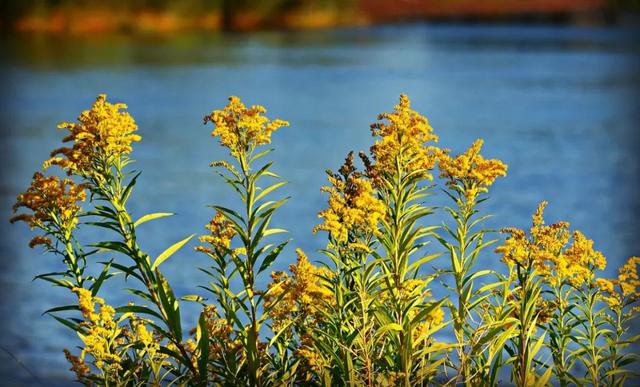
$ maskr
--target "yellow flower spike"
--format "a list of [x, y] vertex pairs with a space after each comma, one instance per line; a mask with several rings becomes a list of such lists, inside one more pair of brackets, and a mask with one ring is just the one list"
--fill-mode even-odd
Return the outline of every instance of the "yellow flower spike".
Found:
[[290, 265], [289, 269], [292, 274], [290, 276], [282, 272], [272, 272], [272, 281], [269, 285], [269, 289], [265, 296], [265, 306], [271, 308], [270, 315], [274, 322], [275, 332], [289, 321], [296, 318], [310, 327], [314, 325], [322, 315], [321, 311], [326, 303], [331, 303], [333, 299], [332, 293], [323, 285], [321, 276], [326, 277], [332, 275], [323, 268], [319, 268], [310, 263], [306, 255], [301, 249], [297, 249], [296, 253], [298, 257], [296, 265]]
[[[231, 246], [231, 241], [236, 234], [236, 230], [233, 226], [232, 222], [228, 221], [222, 213], [217, 212], [211, 220], [211, 221], [204, 227], [210, 231], [210, 235], [204, 235], [199, 237], [200, 242], [208, 244], [208, 246], [200, 246], [196, 247], [196, 251], [203, 252], [212, 255], [216, 253], [224, 256]], [[236, 251], [236, 254], [242, 253], [242, 251]]]
[[622, 293], [623, 297], [632, 296], [636, 296], [636, 297], [640, 294], [638, 290], [640, 287], [640, 279], [638, 273], [638, 265], [640, 265], [640, 257], [630, 257], [627, 261], [619, 270], [618, 280]]
[[233, 328], [227, 321], [226, 319], [219, 317], [216, 307], [212, 305], [208, 305], [204, 307], [203, 312], [205, 318], [205, 322], [210, 340], [209, 343], [209, 355], [210, 361], [215, 361], [239, 350], [242, 346], [241, 341], [232, 339]]
[[[78, 203], [86, 200], [85, 185], [77, 185], [70, 179], [61, 179], [55, 176], [44, 176], [41, 172], [36, 172], [33, 177], [29, 188], [18, 196], [13, 208], [15, 214], [21, 208], [25, 208], [31, 211], [31, 214], [18, 214], [11, 218], [10, 222], [25, 221], [32, 229], [37, 228], [45, 229], [53, 226], [68, 234], [78, 223], [77, 216], [81, 208]], [[30, 243], [30, 248], [39, 245], [51, 245], [51, 240], [44, 236], [35, 236]]]
[[531, 244], [523, 230], [516, 228], [504, 228], [500, 231], [511, 235], [506, 239], [502, 245], [497, 247], [495, 252], [503, 255], [502, 261], [511, 266], [517, 265], [526, 266], [528, 260], [530, 256], [529, 251], [531, 248]]
[[431, 180], [432, 176], [428, 171], [432, 170], [436, 164], [442, 152], [439, 148], [427, 144], [431, 142], [437, 142], [438, 138], [434, 133], [426, 117], [411, 109], [410, 99], [407, 95], [402, 94], [398, 105], [394, 106], [394, 112], [379, 114], [378, 121], [370, 126], [373, 137], [380, 137], [370, 149], [375, 163], [368, 165], [367, 171], [370, 177], [378, 184], [384, 176], [392, 176], [398, 168], [398, 161], [405, 173], [417, 172], [425, 179]]
[[606, 260], [602, 253], [593, 249], [593, 240], [588, 239], [579, 231], [575, 231], [573, 237], [573, 242], [562, 257], [565, 261], [561, 263], [566, 267], [563, 277], [570, 279], [573, 284], [577, 286], [590, 281], [595, 269], [602, 270], [606, 267]]
[[120, 103], [112, 104], [108, 102], [106, 94], [100, 94], [90, 109], [82, 112], [76, 123], [65, 122], [58, 125], [59, 129], [66, 129], [69, 133], [62, 142], [73, 142], [72, 147], [63, 147], [52, 152], [50, 159], [44, 162], [43, 167], [46, 169], [53, 165], [57, 165], [71, 174], [97, 177], [95, 170], [96, 163], [111, 163], [115, 159], [132, 152], [132, 143], [142, 140], [140, 136], [135, 133], [138, 127], [131, 115], [126, 111], [127, 105]]
[[[598, 278], [593, 282], [600, 292], [599, 296], [601, 300], [608, 304], [609, 308], [617, 314], [622, 314], [624, 308], [631, 305], [640, 299], [640, 278], [638, 274], [638, 265], [640, 265], [640, 257], [630, 257], [618, 270], [618, 277], [615, 279], [608, 279]], [[638, 305], [629, 308], [629, 316], [639, 312], [640, 308]]]
[[491, 186], [498, 177], [502, 176], [506, 176], [507, 166], [502, 161], [495, 159], [485, 159], [480, 153], [483, 143], [483, 139], [477, 139], [466, 152], [455, 157], [451, 157], [445, 151], [441, 155], [439, 161], [440, 176], [447, 179], [447, 185], [454, 187], [460, 185], [468, 202], [473, 202], [480, 193], [487, 192], [487, 187]]
[[[84, 333], [79, 335], [85, 346], [83, 352], [91, 355], [94, 359], [94, 363], [97, 368], [110, 372], [116, 372], [122, 369], [120, 364], [121, 356], [117, 354], [112, 346], [112, 339], [118, 336], [121, 331], [114, 319], [115, 315], [115, 309], [109, 305], [105, 304], [104, 299], [93, 296], [90, 290], [76, 287], [71, 290], [78, 296], [78, 305], [85, 321], [80, 324], [84, 329]], [[96, 312], [96, 303], [100, 308]]]
[[290, 124], [286, 121], [278, 119], [271, 121], [262, 114], [267, 112], [263, 106], [257, 105], [246, 107], [238, 97], [232, 95], [229, 99], [229, 104], [221, 110], [214, 110], [211, 114], [204, 117], [204, 123], [212, 122], [216, 128], [210, 133], [214, 137], [218, 137], [221, 145], [227, 147], [231, 152], [232, 156], [237, 157], [252, 150], [259, 145], [268, 144], [271, 142], [271, 135], [279, 128]]
[[613, 281], [601, 278], [597, 278], [595, 282], [597, 287], [599, 288], [601, 292], [605, 292], [609, 294], [613, 294], [614, 292], [614, 287], [615, 285]]
[[92, 317], [95, 313], [95, 302], [92, 295], [91, 291], [87, 289], [81, 288], [75, 288], [71, 289], [77, 295], [78, 299], [78, 304], [80, 308], [82, 314], [85, 319], [91, 321], [94, 319]]
[[333, 185], [323, 187], [321, 191], [329, 193], [328, 208], [322, 211], [317, 216], [325, 221], [313, 229], [314, 233], [320, 231], [327, 231], [337, 242], [346, 243], [350, 232], [355, 232], [361, 234], [377, 234], [379, 220], [384, 216], [386, 209], [384, 203], [376, 197], [375, 191], [372, 182], [355, 169], [353, 165], [353, 151], [347, 157], [344, 164], [339, 170], [340, 174], [336, 174], [327, 171], [329, 182]]
[[[603, 270], [606, 265], [606, 260], [602, 253], [593, 248], [593, 241], [585, 237], [583, 233], [579, 231], [569, 232], [569, 224], [565, 222], [559, 222], [546, 226], [544, 219], [544, 210], [548, 203], [544, 200], [538, 206], [532, 218], [532, 226], [529, 231], [529, 238], [523, 230], [512, 228], [503, 229], [503, 231], [512, 235], [495, 251], [503, 255], [503, 261], [510, 265], [518, 264], [526, 268], [531, 264], [541, 276], [545, 277], [546, 281], [553, 285], [568, 281], [575, 286], [579, 286], [592, 280], [594, 270]], [[567, 247], [567, 243], [573, 239], [571, 244]]]

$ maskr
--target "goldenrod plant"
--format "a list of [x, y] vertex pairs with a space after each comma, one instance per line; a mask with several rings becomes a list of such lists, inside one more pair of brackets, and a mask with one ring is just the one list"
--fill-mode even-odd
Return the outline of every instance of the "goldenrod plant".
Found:
[[596, 279], [596, 284], [599, 290], [598, 295], [599, 299], [605, 303], [606, 309], [604, 319], [607, 325], [607, 329], [604, 334], [607, 346], [605, 358], [606, 364], [600, 379], [603, 385], [620, 386], [624, 385], [627, 379], [634, 376], [631, 366], [637, 359], [637, 354], [624, 351], [638, 340], [638, 336], [631, 336], [631, 325], [637, 316], [640, 309], [638, 302], [640, 298], [640, 278], [638, 274], [638, 265], [640, 265], [640, 257], [630, 257], [626, 263], [619, 268], [617, 279], [606, 279], [600, 278]]
[[[497, 239], [485, 241], [485, 236], [491, 231], [480, 226], [490, 215], [479, 215], [478, 205], [487, 200], [483, 195], [488, 193], [488, 189], [498, 177], [506, 176], [507, 166], [498, 159], [486, 159], [479, 153], [484, 142], [478, 138], [465, 153], [452, 157], [445, 151], [438, 162], [442, 178], [446, 179], [446, 188], [444, 192], [453, 202], [453, 207], [444, 207], [454, 223], [453, 227], [448, 224], [442, 226], [445, 235], [436, 237], [449, 253], [450, 267], [448, 271], [453, 278], [453, 299], [449, 304], [454, 335], [456, 339], [457, 365], [457, 374], [452, 384], [477, 385], [487, 380], [496, 380], [497, 376], [491, 374], [493, 362], [500, 359], [501, 346], [491, 347], [492, 342], [505, 342], [513, 331], [503, 329], [510, 320], [486, 313], [493, 292], [501, 283], [498, 273], [491, 269], [476, 270], [474, 266], [484, 249], [495, 243]], [[486, 277], [495, 279], [478, 287], [476, 282]]]
[[320, 326], [316, 330], [317, 334], [306, 339], [313, 344], [314, 357], [328, 363], [325, 367], [320, 368], [317, 377], [323, 385], [376, 385], [375, 360], [376, 350], [385, 341], [374, 322], [375, 301], [379, 294], [380, 277], [370, 253], [376, 246], [375, 236], [378, 232], [379, 221], [384, 215], [385, 208], [381, 200], [377, 198], [372, 181], [363, 172], [356, 169], [352, 151], [337, 173], [326, 171], [331, 186], [323, 187], [323, 191], [329, 193], [328, 208], [318, 213], [323, 222], [314, 228], [314, 232], [323, 231], [328, 232], [328, 243], [323, 252], [329, 259], [329, 264], [322, 269], [321, 280], [326, 290], [326, 299], [319, 308], [323, 313]]
[[[44, 244], [49, 252], [62, 256], [67, 267], [67, 271], [42, 274], [37, 277], [67, 288], [78, 295], [78, 304], [54, 308], [46, 312], [51, 314], [76, 310], [80, 311], [83, 318], [53, 316], [59, 321], [77, 332], [84, 344], [79, 357], [66, 352], [79, 381], [89, 384], [98, 384], [159, 383], [167, 377], [175, 379], [198, 374], [183, 336], [179, 301], [158, 266], [189, 241], [190, 237], [175, 243], [154, 259], [139, 247], [135, 230], [145, 222], [173, 214], [167, 213], [155, 213], [146, 215], [134, 221], [126, 207], [139, 175], [126, 169], [133, 161], [129, 156], [132, 150], [132, 143], [140, 140], [135, 121], [126, 110], [126, 105], [108, 103], [105, 95], [99, 95], [91, 109], [82, 112], [76, 123], [62, 123], [58, 127], [69, 131], [62, 141], [70, 142], [71, 146], [54, 150], [42, 166], [46, 170], [57, 165], [70, 177], [61, 181], [56, 176], [46, 177], [37, 172], [29, 189], [18, 197], [15, 209], [26, 206], [33, 213], [19, 215], [12, 220], [25, 220], [32, 226], [45, 231], [45, 235], [34, 238], [30, 245]], [[96, 297], [104, 282], [117, 273], [113, 269], [138, 282], [140, 286], [125, 289], [142, 303], [125, 305], [115, 309]], [[105, 228], [113, 233], [115, 239], [91, 243], [78, 241], [74, 236], [75, 229], [80, 226]], [[97, 256], [110, 257], [113, 253], [117, 256], [102, 262], [104, 267], [98, 276], [84, 276], [89, 256], [95, 262]], [[156, 348], [138, 351], [149, 343], [146, 325], [152, 329]], [[78, 203], [86, 199], [88, 191], [90, 199], [86, 209], [82, 210]], [[91, 357], [96, 373], [88, 367], [86, 357]], [[129, 321], [132, 329], [126, 329], [124, 321]], [[164, 354], [161, 359], [156, 358], [157, 351]], [[93, 311], [96, 303], [100, 305], [99, 311]], [[80, 183], [74, 183], [71, 177], [77, 179]], [[116, 312], [121, 316], [114, 320]]]
[[[270, 169], [272, 162], [256, 165], [272, 151], [260, 147], [270, 143], [272, 133], [282, 126], [288, 126], [288, 122], [281, 120], [270, 121], [264, 114], [267, 110], [259, 105], [246, 107], [238, 97], [230, 97], [228, 105], [222, 110], [215, 110], [203, 119], [205, 123], [211, 122], [215, 127], [211, 134], [219, 139], [221, 145], [227, 148], [236, 165], [223, 161], [212, 162], [212, 166], [222, 170], [220, 174], [224, 179], [239, 195], [242, 205], [238, 211], [214, 204], [216, 214], [207, 227], [210, 233], [199, 239], [208, 245], [197, 248], [212, 258], [214, 265], [209, 273], [212, 278], [209, 289], [221, 307], [221, 317], [213, 327], [205, 323], [200, 329], [207, 331], [210, 343], [221, 339], [215, 330], [218, 322], [229, 330], [219, 351], [203, 343], [202, 354], [215, 358], [219, 367], [215, 367], [212, 372], [214, 376], [232, 385], [244, 385], [259, 386], [275, 384], [269, 376], [269, 360], [271, 356], [269, 343], [261, 338], [262, 326], [267, 323], [270, 309], [278, 307], [278, 301], [265, 303], [266, 290], [258, 288], [257, 281], [259, 275], [267, 270], [289, 241], [274, 244], [265, 242], [269, 236], [286, 232], [286, 230], [271, 227], [271, 220], [275, 212], [287, 199], [267, 200], [272, 192], [286, 184]], [[262, 188], [257, 185], [269, 177], [277, 181]], [[237, 277], [242, 285], [235, 291], [232, 281]], [[207, 356], [202, 359], [202, 370], [206, 369], [208, 361]], [[211, 305], [209, 310], [216, 315], [215, 305]], [[238, 240], [237, 247], [233, 247], [234, 240]]]
[[[438, 138], [426, 117], [414, 110], [405, 94], [391, 112], [381, 114], [371, 128], [374, 142], [368, 152], [359, 152], [361, 164], [351, 151], [337, 172], [327, 170], [328, 185], [321, 189], [329, 198], [312, 233], [326, 236], [325, 246], [317, 255], [297, 249], [288, 273], [271, 270], [276, 262], [291, 257], [285, 230], [277, 227], [277, 213], [289, 198], [281, 192], [287, 183], [273, 171], [270, 146], [273, 133], [289, 123], [269, 119], [263, 106], [247, 106], [237, 97], [230, 97], [227, 105], [203, 118], [229, 156], [210, 165], [237, 197], [229, 204], [211, 203], [212, 216], [195, 249], [199, 254], [182, 262], [206, 273], [209, 282], [193, 287], [191, 294], [176, 294], [162, 270], [168, 259], [190, 243], [195, 234], [175, 236], [160, 255], [152, 257], [137, 239], [137, 230], [145, 224], [174, 214], [160, 211], [134, 219], [127, 205], [141, 174], [133, 170], [133, 145], [141, 140], [136, 123], [124, 104], [109, 102], [103, 94], [74, 122], [61, 124], [67, 145], [53, 151], [14, 206], [12, 222], [23, 221], [38, 232], [28, 244], [60, 259], [60, 270], [35, 276], [67, 291], [70, 304], [57, 306], [45, 312], [78, 334], [77, 349], [63, 349], [76, 381], [85, 385], [132, 386], [152, 385], [201, 386], [500, 386], [623, 386], [638, 383], [635, 348], [638, 336], [632, 325], [640, 309], [639, 257], [632, 257], [619, 270], [615, 280], [598, 277], [607, 262], [591, 240], [565, 222], [544, 223], [545, 201], [535, 211], [529, 231], [505, 226], [506, 239], [485, 226], [484, 203], [508, 168], [502, 161], [483, 157], [481, 138], [458, 156], [437, 145]], [[123, 278], [130, 303], [111, 306], [104, 296], [119, 291], [116, 276]], [[183, 302], [195, 302], [201, 311], [192, 321], [180, 311]], [[434, 195], [443, 195], [451, 204], [438, 209]], [[436, 225], [436, 211], [445, 215], [445, 223]], [[101, 233], [83, 232], [90, 228], [101, 228]]]
[[380, 270], [380, 303], [375, 312], [376, 320], [385, 334], [387, 343], [380, 349], [383, 359], [381, 367], [392, 375], [392, 383], [406, 386], [431, 384], [445, 360], [446, 346], [436, 341], [433, 334], [446, 325], [441, 307], [444, 301], [432, 298], [428, 285], [434, 276], [425, 273], [423, 269], [427, 263], [439, 256], [439, 252], [425, 251], [435, 227], [425, 225], [425, 219], [435, 210], [424, 202], [430, 194], [432, 174], [442, 152], [435, 144], [438, 139], [427, 119], [411, 108], [410, 101], [406, 95], [401, 95], [399, 104], [395, 106], [393, 112], [380, 114], [377, 122], [371, 125], [372, 134], [376, 140], [371, 149], [372, 160], [364, 157], [367, 173], [377, 186], [378, 196], [385, 206], [385, 212], [376, 238], [380, 248], [372, 253]]

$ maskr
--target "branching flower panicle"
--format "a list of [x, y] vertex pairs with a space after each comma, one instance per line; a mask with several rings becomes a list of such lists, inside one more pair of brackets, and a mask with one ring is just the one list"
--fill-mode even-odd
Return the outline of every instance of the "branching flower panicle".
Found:
[[69, 133], [62, 142], [73, 142], [72, 147], [63, 147], [52, 152], [50, 159], [44, 162], [44, 169], [56, 164], [71, 174], [96, 177], [101, 174], [96, 174], [96, 169], [100, 170], [109, 165], [116, 159], [132, 152], [132, 143], [141, 140], [141, 136], [135, 134], [137, 126], [132, 116], [126, 110], [128, 105], [121, 103], [112, 104], [107, 101], [107, 94], [100, 94], [90, 109], [82, 112], [77, 123], [63, 122], [57, 126], [61, 129], [66, 129]]
[[[68, 238], [70, 233], [78, 223], [78, 214], [81, 209], [79, 203], [86, 200], [85, 186], [77, 185], [70, 179], [61, 179], [55, 176], [45, 176], [37, 171], [33, 177], [30, 187], [23, 193], [19, 194], [13, 208], [15, 214], [21, 207], [32, 211], [32, 214], [22, 213], [11, 218], [11, 222], [24, 221], [33, 229], [38, 228], [50, 232], [59, 232]], [[37, 245], [51, 245], [51, 240], [45, 236], [35, 236], [30, 243], [31, 248]]]
[[289, 267], [292, 276], [282, 272], [272, 272], [272, 282], [267, 293], [265, 306], [271, 310], [270, 315], [274, 322], [274, 329], [276, 330], [293, 319], [297, 319], [309, 328], [316, 324], [321, 317], [325, 303], [331, 303], [333, 294], [322, 284], [322, 276], [330, 274], [323, 269], [317, 267], [310, 263], [306, 255], [301, 249], [296, 249], [297, 263]]
[[321, 191], [329, 193], [328, 208], [322, 211], [317, 215], [325, 221], [314, 228], [314, 232], [323, 231], [329, 232], [332, 238], [341, 243], [347, 243], [350, 231], [360, 235], [365, 234], [376, 234], [379, 220], [384, 216], [386, 209], [385, 205], [376, 196], [372, 182], [361, 173], [357, 171], [353, 164], [353, 151], [347, 157], [344, 164], [337, 174], [327, 170], [328, 179], [332, 186], [324, 186]]
[[[116, 372], [122, 369], [120, 364], [121, 356], [115, 352], [113, 347], [115, 339], [121, 332], [115, 320], [115, 309], [109, 305], [106, 304], [102, 298], [93, 296], [90, 290], [82, 288], [74, 288], [73, 291], [78, 297], [78, 304], [85, 321], [80, 324], [86, 331], [79, 336], [85, 345], [83, 352], [91, 355], [94, 359], [95, 366], [99, 369], [110, 372]], [[96, 303], [99, 307], [98, 311], [95, 307]]]
[[638, 296], [639, 294], [638, 290], [640, 287], [640, 279], [638, 273], [638, 265], [640, 265], [640, 257], [631, 257], [619, 270], [618, 280], [623, 296]]
[[593, 246], [594, 242], [585, 237], [583, 233], [576, 230], [573, 234], [573, 242], [562, 256], [560, 255], [555, 263], [556, 280], [567, 278], [573, 285], [577, 287], [592, 280], [594, 270], [603, 270], [606, 266], [606, 259], [600, 251], [594, 250]]
[[617, 279], [607, 279], [599, 278], [595, 279], [595, 283], [602, 294], [601, 299], [606, 302], [612, 310], [618, 310], [625, 306], [625, 300], [629, 303], [633, 303], [640, 299], [640, 278], [638, 274], [638, 265], [640, 265], [640, 257], [630, 257], [627, 262], [618, 269], [619, 273]]
[[398, 105], [394, 106], [394, 111], [389, 113], [383, 113], [378, 116], [379, 121], [371, 125], [371, 132], [373, 136], [379, 138], [370, 149], [375, 163], [369, 164], [368, 173], [378, 184], [384, 176], [392, 176], [397, 170], [398, 164], [407, 173], [414, 172], [431, 181], [432, 175], [428, 172], [433, 169], [442, 152], [439, 148], [427, 144], [431, 142], [437, 142], [438, 138], [434, 133], [426, 117], [411, 109], [409, 97], [402, 94]]
[[240, 351], [242, 345], [241, 341], [233, 337], [233, 326], [225, 319], [219, 316], [217, 308], [213, 305], [206, 305], [203, 311], [204, 316], [209, 338], [209, 361], [218, 361]]
[[486, 159], [479, 153], [483, 144], [483, 139], [477, 139], [467, 151], [453, 158], [445, 152], [442, 153], [439, 162], [439, 167], [442, 177], [447, 179], [447, 186], [459, 189], [466, 198], [468, 202], [473, 202], [480, 193], [486, 193], [497, 177], [506, 176], [507, 166], [501, 161], [497, 159]]
[[[504, 262], [510, 265], [519, 265], [523, 267], [532, 267], [551, 284], [568, 281], [575, 286], [590, 282], [596, 269], [603, 270], [607, 263], [602, 253], [593, 249], [593, 241], [585, 237], [583, 233], [579, 231], [569, 232], [569, 224], [565, 222], [559, 222], [549, 225], [545, 225], [543, 215], [547, 202], [543, 201], [538, 207], [532, 218], [531, 237], [527, 237], [526, 233], [522, 230], [514, 228], [507, 228], [502, 231], [512, 235], [495, 251], [502, 254]], [[573, 234], [573, 239], [571, 245], [567, 246]]]
[[195, 250], [213, 255], [215, 253], [222, 256], [230, 249], [232, 238], [236, 235], [236, 231], [231, 222], [225, 218], [223, 214], [218, 211], [211, 220], [205, 227], [210, 231], [209, 235], [200, 236], [199, 239], [202, 243], [208, 244], [208, 246], [197, 246]]
[[279, 128], [290, 124], [286, 121], [278, 119], [271, 121], [265, 116], [266, 110], [263, 106], [257, 105], [246, 107], [238, 97], [232, 95], [229, 99], [229, 104], [221, 110], [214, 110], [211, 114], [204, 117], [204, 123], [210, 122], [214, 124], [215, 128], [210, 134], [214, 137], [218, 137], [221, 145], [228, 148], [234, 157], [239, 157], [241, 154], [249, 152], [259, 145], [268, 144], [271, 142], [271, 135]]

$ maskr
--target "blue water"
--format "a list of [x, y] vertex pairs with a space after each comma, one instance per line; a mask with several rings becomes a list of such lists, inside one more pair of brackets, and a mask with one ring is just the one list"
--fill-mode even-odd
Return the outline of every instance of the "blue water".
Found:
[[[443, 145], [460, 152], [479, 136], [486, 140], [484, 154], [509, 163], [509, 177], [496, 183], [485, 209], [495, 215], [488, 225], [526, 227], [539, 200], [549, 200], [547, 220], [566, 220], [586, 234], [609, 259], [609, 276], [628, 256], [640, 254], [638, 181], [640, 164], [638, 106], [640, 44], [631, 27], [594, 27], [414, 25], [297, 33], [274, 32], [239, 35], [187, 36], [168, 39], [142, 39], [110, 38], [90, 40], [4, 39], [1, 64], [4, 90], [0, 107], [2, 170], [0, 197], [0, 289], [2, 303], [0, 307], [0, 379], [8, 385], [64, 383], [72, 376], [60, 350], [80, 342], [42, 311], [72, 300], [66, 292], [32, 279], [35, 274], [60, 269], [60, 262], [27, 247], [31, 234], [25, 225], [8, 226], [11, 205], [51, 149], [58, 147], [62, 133], [54, 128], [59, 121], [74, 119], [99, 93], [107, 92], [111, 101], [126, 101], [144, 139], [135, 147], [136, 169], [144, 171], [129, 207], [135, 215], [159, 211], [177, 212], [177, 216], [145, 225], [140, 236], [142, 245], [153, 255], [188, 234], [199, 233], [212, 214], [206, 204], [230, 202], [231, 194], [207, 165], [225, 153], [209, 135], [211, 128], [202, 126], [202, 116], [224, 105], [228, 95], [240, 95], [247, 104], [265, 104], [269, 116], [290, 120], [292, 126], [278, 131], [273, 138], [275, 170], [290, 182], [285, 192], [294, 196], [273, 221], [275, 226], [291, 230], [292, 246], [303, 247], [314, 259], [322, 258], [315, 251], [324, 245], [324, 236], [310, 233], [327, 198], [320, 191], [326, 168], [337, 168], [348, 151], [367, 149], [372, 143], [368, 127], [379, 112], [391, 110], [401, 92], [410, 95], [415, 109], [428, 116]], [[188, 294], [207, 280], [194, 268], [208, 263], [188, 247], [162, 265], [178, 294]], [[114, 304], [125, 304], [127, 296], [108, 287], [105, 297]], [[291, 247], [276, 266], [282, 270], [296, 258]], [[479, 263], [488, 267], [499, 267], [499, 258], [489, 253]], [[185, 306], [188, 319], [194, 309]]]

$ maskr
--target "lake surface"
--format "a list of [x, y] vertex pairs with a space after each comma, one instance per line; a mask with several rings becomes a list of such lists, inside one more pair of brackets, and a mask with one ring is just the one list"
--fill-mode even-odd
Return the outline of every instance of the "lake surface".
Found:
[[[488, 226], [527, 226], [538, 202], [548, 199], [547, 221], [567, 220], [593, 240], [609, 261], [608, 276], [629, 256], [640, 254], [640, 183], [640, 140], [638, 92], [640, 87], [638, 30], [628, 27], [412, 25], [298, 33], [272, 32], [243, 35], [186, 36], [169, 39], [140, 39], [110, 38], [90, 40], [4, 39], [1, 66], [4, 88], [0, 108], [1, 135], [0, 242], [0, 379], [6, 385], [68, 384], [71, 376], [61, 350], [80, 341], [42, 311], [74, 300], [65, 291], [31, 279], [34, 275], [59, 269], [62, 263], [26, 246], [32, 235], [24, 224], [8, 226], [11, 205], [51, 150], [58, 146], [62, 134], [54, 128], [59, 121], [72, 120], [92, 103], [97, 93], [107, 93], [112, 102], [125, 101], [139, 125], [143, 141], [135, 147], [136, 168], [144, 171], [129, 206], [135, 215], [159, 211], [177, 212], [175, 217], [147, 224], [140, 235], [142, 246], [154, 256], [185, 235], [202, 232], [212, 213], [206, 204], [230, 202], [232, 195], [207, 165], [225, 154], [202, 124], [202, 116], [226, 104], [228, 95], [239, 95], [248, 104], [265, 104], [270, 117], [288, 119], [292, 124], [273, 135], [275, 170], [289, 182], [287, 193], [294, 196], [273, 221], [275, 226], [290, 229], [293, 242], [276, 267], [284, 270], [294, 259], [293, 246], [302, 247], [315, 259], [326, 238], [310, 233], [327, 198], [318, 190], [325, 182], [324, 169], [337, 169], [348, 151], [368, 149], [372, 142], [368, 128], [379, 112], [390, 111], [401, 93], [408, 93], [415, 109], [428, 116], [443, 145], [459, 153], [478, 137], [485, 138], [484, 155], [503, 159], [509, 166], [509, 177], [497, 181], [485, 209], [494, 215]], [[194, 268], [207, 265], [207, 259], [186, 248], [162, 266], [179, 294], [188, 294], [207, 280]], [[104, 295], [113, 304], [126, 304], [127, 296], [110, 288]], [[489, 252], [479, 263], [487, 267], [500, 267], [499, 257]], [[186, 305], [187, 319], [196, 311]], [[437, 196], [432, 203], [443, 204]]]

